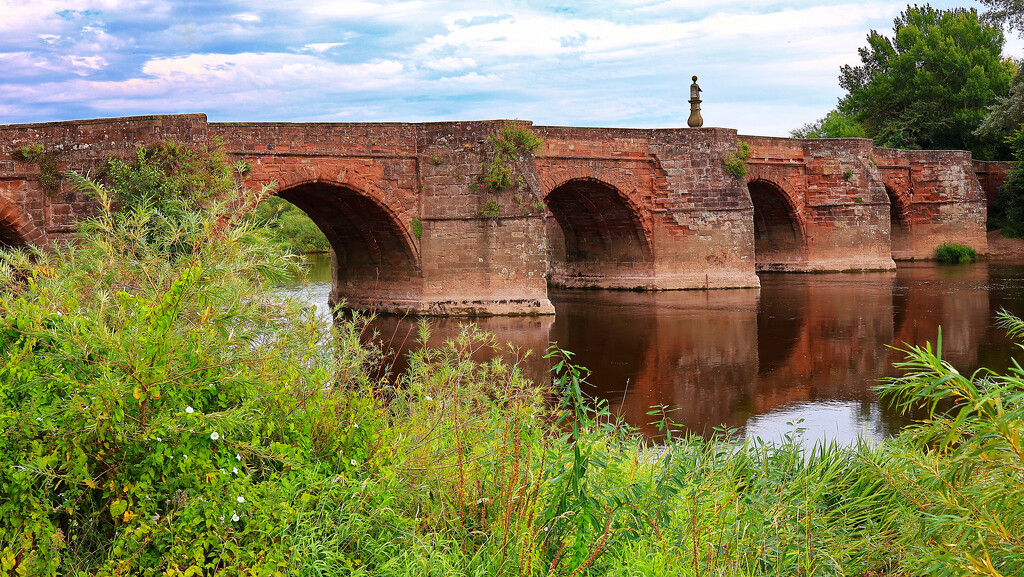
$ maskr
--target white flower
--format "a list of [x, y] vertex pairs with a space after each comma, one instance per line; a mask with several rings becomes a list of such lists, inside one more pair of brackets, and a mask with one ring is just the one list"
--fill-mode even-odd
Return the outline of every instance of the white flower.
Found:
[[39, 422], [42, 422], [43, 420], [43, 418], [42, 417], [38, 417], [35, 419]]
[[236, 453], [235, 457], [236, 461], [241, 461], [241, 457], [240, 455]]
[[433, 400], [431, 396], [427, 395], [426, 397], [425, 395], [425, 400], [427, 401], [431, 401]]
[[221, 475], [226, 474], [226, 470], [224, 468], [220, 468], [219, 471]]
[[359, 427], [357, 423], [354, 423], [353, 426], [354, 428], [358, 429]]
[[231, 519], [234, 522], [238, 522], [240, 519], [236, 512], [233, 511]]
[[162, 438], [160, 437], [156, 437], [156, 441], [158, 442], [162, 442]]
[[219, 439], [220, 437], [219, 433], [216, 431], [215, 431], [210, 434], [210, 438], [215, 441]]
[[350, 463], [352, 466], [356, 466], [357, 464], [356, 460], [354, 459], [353, 458], [350, 462]]
[[183, 453], [183, 457], [184, 459], [188, 459], [189, 458], [188, 455]]
[[233, 467], [232, 470], [233, 470], [233, 474], [238, 474], [239, 472], [238, 468], [237, 467]]
[[245, 502], [245, 498], [242, 496], [239, 496], [235, 498], [238, 503], [243, 503]]
[[191, 414], [195, 411], [194, 410], [193, 407], [189, 406], [187, 406], [185, 410], [186, 413]]

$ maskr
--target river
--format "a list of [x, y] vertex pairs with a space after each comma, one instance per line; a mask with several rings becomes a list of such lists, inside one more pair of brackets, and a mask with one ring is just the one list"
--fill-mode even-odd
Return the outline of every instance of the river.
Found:
[[[775, 440], [799, 427], [805, 443], [828, 439], [849, 444], [861, 436], [876, 442], [894, 433], [910, 421], [879, 400], [872, 387], [879, 378], [899, 374], [891, 365], [903, 356], [891, 347], [934, 342], [942, 326], [943, 357], [963, 372], [983, 366], [1002, 370], [1019, 350], [994, 324], [994, 313], [1001, 308], [1024, 316], [1024, 266], [991, 263], [945, 266], [928, 263], [901, 263], [894, 273], [762, 274], [760, 290], [633, 292], [586, 290], [552, 290], [549, 296], [556, 309], [555, 317], [493, 317], [474, 320], [480, 327], [495, 334], [499, 340], [536, 351], [521, 366], [532, 379], [544, 380], [547, 366], [540, 354], [551, 340], [576, 353], [575, 362], [591, 369], [589, 392], [608, 401], [609, 409], [654, 438], [659, 435], [648, 412], [656, 405], [668, 407], [671, 418], [687, 430], [706, 435], [716, 427], [735, 429], [741, 434]], [[331, 273], [327, 255], [312, 255], [308, 284], [292, 284], [281, 290], [326, 312]], [[414, 320], [383, 317], [374, 325], [386, 346], [397, 351], [399, 370], [402, 353], [415, 344]], [[457, 333], [465, 319], [433, 318], [431, 345]]]

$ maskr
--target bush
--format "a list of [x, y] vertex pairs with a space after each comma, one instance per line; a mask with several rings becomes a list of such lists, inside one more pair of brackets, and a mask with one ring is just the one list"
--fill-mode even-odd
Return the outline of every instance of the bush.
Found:
[[745, 160], [750, 156], [750, 149], [748, 143], [744, 141], [740, 141], [737, 150], [731, 153], [726, 157], [725, 164], [726, 171], [736, 179], [741, 179], [745, 177], [747, 173], [747, 168]]
[[976, 250], [966, 245], [946, 242], [935, 249], [935, 257], [941, 263], [964, 263], [975, 262], [977, 258]]
[[[347, 475], [361, 466], [365, 434], [349, 427], [359, 413], [358, 401], [339, 391], [366, 383], [360, 367], [367, 353], [349, 326], [332, 336], [308, 309], [273, 300], [263, 287], [284, 275], [290, 259], [266, 245], [266, 233], [245, 220], [267, 191], [249, 192], [221, 182], [217, 154], [174, 146], [139, 153], [136, 165], [113, 165], [113, 190], [78, 177], [77, 186], [95, 195], [101, 208], [97, 217], [82, 224], [79, 242], [44, 253], [0, 253], [0, 460], [0, 571], [9, 574], [200, 574], [222, 572], [278, 573], [290, 555], [284, 543], [272, 537], [290, 523], [289, 510], [274, 499], [306, 463], [317, 462]], [[182, 165], [211, 167], [209, 174], [180, 169]], [[112, 211], [114, 197], [123, 200], [122, 211]]]
[[305, 212], [289, 202], [279, 197], [274, 196], [265, 200], [257, 207], [254, 217], [257, 223], [265, 225], [269, 230], [272, 237], [272, 241], [284, 250], [297, 254], [317, 252], [326, 252], [330, 250], [329, 241], [319, 227], [309, 218]]

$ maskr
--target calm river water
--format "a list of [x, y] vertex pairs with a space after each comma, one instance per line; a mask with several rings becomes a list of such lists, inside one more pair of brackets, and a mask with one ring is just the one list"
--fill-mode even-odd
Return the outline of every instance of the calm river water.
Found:
[[[551, 340], [576, 353], [575, 361], [591, 369], [592, 394], [607, 399], [611, 409], [652, 436], [658, 435], [647, 412], [655, 405], [669, 406], [673, 419], [695, 433], [708, 434], [717, 426], [732, 427], [749, 436], [777, 439], [800, 425], [806, 443], [825, 438], [850, 443], [860, 435], [876, 441], [896, 432], [907, 420], [880, 402], [871, 388], [878, 378], [898, 374], [891, 364], [903, 356], [890, 345], [934, 343], [941, 325], [944, 357], [964, 373], [980, 366], [1003, 369], [1019, 351], [992, 322], [1000, 307], [1024, 316], [1024, 266], [987, 263], [950, 266], [907, 262], [892, 273], [764, 274], [761, 290], [684, 291], [647, 293], [582, 290], [553, 290], [549, 295], [557, 311], [554, 317], [498, 317], [474, 319], [481, 328], [496, 334], [499, 340], [536, 351], [524, 364], [524, 371], [535, 380], [544, 380], [547, 366], [540, 355]], [[308, 285], [286, 287], [284, 291], [325, 309], [331, 280], [328, 257], [313, 255]], [[376, 327], [385, 342], [401, 354], [414, 344], [416, 333], [413, 319], [381, 318]], [[431, 345], [457, 333], [465, 319], [434, 318]]]

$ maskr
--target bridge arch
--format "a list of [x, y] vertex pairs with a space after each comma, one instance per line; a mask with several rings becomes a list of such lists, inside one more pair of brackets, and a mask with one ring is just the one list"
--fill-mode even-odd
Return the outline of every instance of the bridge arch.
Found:
[[25, 246], [31, 244], [38, 243], [42, 238], [42, 234], [26, 216], [22, 214], [17, 205], [6, 199], [0, 198], [0, 249]]
[[912, 257], [910, 214], [911, 195], [909, 191], [887, 182], [884, 185], [889, 204], [890, 228], [890, 251], [893, 259], [905, 259]]
[[548, 230], [551, 280], [553, 284], [572, 287], [629, 288], [648, 286], [653, 271], [654, 250], [649, 223], [629, 194], [625, 194], [622, 189], [607, 181], [583, 174], [569, 176], [563, 180], [550, 180], [544, 197], [549, 211]]
[[344, 180], [311, 177], [288, 179], [275, 191], [275, 195], [293, 204], [306, 213], [327, 238], [331, 247], [333, 284], [331, 298], [332, 305], [344, 299], [351, 308], [380, 309], [379, 303], [399, 303], [417, 298], [420, 291], [422, 272], [419, 250], [399, 216], [376, 195], [354, 186], [351, 179]]
[[805, 260], [807, 246], [805, 225], [795, 202], [795, 191], [784, 179], [778, 180], [761, 177], [755, 177], [748, 181], [747, 185], [753, 208], [753, 221], [755, 260], [755, 268], [760, 271], [781, 270], [790, 270], [801, 267]]

